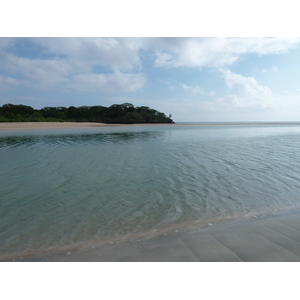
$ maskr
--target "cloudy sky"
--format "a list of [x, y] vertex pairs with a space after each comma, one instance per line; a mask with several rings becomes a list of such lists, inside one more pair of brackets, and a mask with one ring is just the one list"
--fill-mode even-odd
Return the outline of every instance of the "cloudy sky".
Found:
[[84, 106], [100, 105], [107, 106], [129, 102], [137, 106], [147, 106], [171, 115], [175, 122], [220, 121], [300, 121], [300, 38], [174, 38], [124, 38], [75, 38], [49, 37], [17, 38], [1, 37], [0, 42], [0, 105], [8, 103], [29, 105], [35, 108], [41, 108], [47, 106]]

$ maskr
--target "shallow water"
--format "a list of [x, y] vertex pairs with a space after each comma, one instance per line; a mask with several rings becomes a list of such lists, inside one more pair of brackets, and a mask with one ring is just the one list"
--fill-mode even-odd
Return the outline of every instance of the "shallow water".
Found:
[[246, 215], [270, 214], [279, 210], [288, 210], [300, 207], [300, 156], [298, 152], [300, 145], [300, 126], [294, 124], [286, 125], [201, 125], [131, 126], [104, 128], [88, 128], [0, 132], [0, 253], [10, 252], [64, 245], [93, 239], [144, 232], [186, 222], [209, 222], [236, 218]]

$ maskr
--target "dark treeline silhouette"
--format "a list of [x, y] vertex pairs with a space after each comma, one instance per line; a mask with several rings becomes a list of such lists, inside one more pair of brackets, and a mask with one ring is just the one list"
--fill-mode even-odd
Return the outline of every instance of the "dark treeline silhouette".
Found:
[[41, 109], [35, 109], [29, 106], [23, 105], [6, 104], [0, 107], [0, 122], [92, 122], [115, 123], [124, 123], [128, 124], [137, 123], [174, 123], [169, 114], [169, 118], [163, 113], [157, 111], [146, 106], [135, 107], [129, 103], [125, 103], [121, 104], [114, 104], [109, 107], [99, 106], [84, 106], [78, 107], [70, 106], [69, 108], [63, 107], [45, 107]]

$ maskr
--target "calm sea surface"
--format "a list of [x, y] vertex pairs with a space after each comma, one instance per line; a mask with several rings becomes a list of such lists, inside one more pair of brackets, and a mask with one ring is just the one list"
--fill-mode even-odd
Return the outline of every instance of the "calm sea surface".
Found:
[[0, 132], [0, 254], [25, 250], [52, 247], [101, 238], [116, 237], [166, 228], [173, 224], [220, 222], [246, 216], [257, 216], [300, 207], [300, 125], [187, 125], [133, 126], [98, 128], [67, 129]]

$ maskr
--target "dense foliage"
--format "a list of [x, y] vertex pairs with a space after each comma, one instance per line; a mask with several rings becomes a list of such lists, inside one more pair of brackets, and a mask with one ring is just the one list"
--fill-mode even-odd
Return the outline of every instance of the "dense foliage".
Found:
[[163, 113], [157, 111], [146, 106], [135, 107], [129, 103], [122, 104], [114, 104], [109, 107], [99, 106], [82, 106], [77, 108], [73, 106], [67, 107], [45, 107], [39, 110], [25, 105], [20, 105], [6, 104], [0, 107], [0, 122], [58, 122], [92, 122], [115, 123], [125, 123], [129, 124], [134, 123], [174, 123], [169, 114], [169, 118]]

